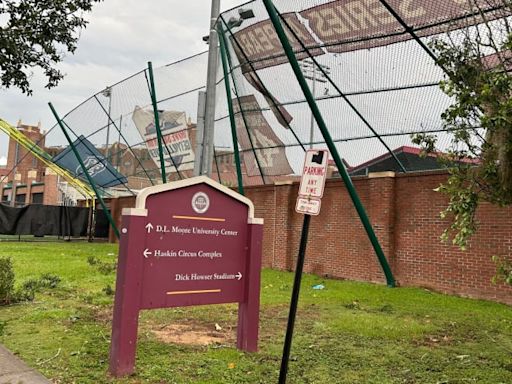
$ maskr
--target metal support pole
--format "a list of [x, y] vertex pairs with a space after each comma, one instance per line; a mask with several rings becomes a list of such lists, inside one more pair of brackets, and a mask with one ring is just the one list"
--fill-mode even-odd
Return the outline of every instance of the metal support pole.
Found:
[[110, 131], [111, 111], [111, 105], [112, 91], [110, 87], [108, 87], [108, 99], [109, 97], [108, 112], [107, 128], [106, 137], [106, 158], [108, 162], [109, 160], [110, 151], [109, 146], [109, 135]]
[[162, 182], [165, 184], [167, 181], [166, 176], [165, 163], [163, 155], [162, 136], [160, 128], [159, 115], [157, 107], [156, 93], [155, 89], [153, 71], [151, 62], [148, 62], [148, 68], [150, 84], [152, 104], [154, 113], [154, 123], [157, 135], [159, 154], [161, 169]]
[[[250, 61], [242, 46], [240, 44], [236, 37], [233, 33], [224, 19], [222, 15], [220, 15], [220, 19], [221, 18], [229, 33], [232, 40], [242, 54], [245, 61], [250, 67], [252, 72], [257, 80], [262, 86], [264, 91], [269, 95], [270, 93], [264, 84], [257, 72], [252, 61]], [[274, 99], [272, 98], [270, 99], [272, 105], [280, 116], [282, 120], [286, 122], [286, 120], [281, 110]], [[292, 127], [287, 123], [287, 127], [292, 133], [297, 142], [305, 152], [307, 150], [296, 134]]]
[[299, 250], [295, 272], [294, 282], [290, 306], [287, 328], [282, 358], [278, 384], [285, 384], [287, 375], [289, 358], [291, 347], [294, 327], [299, 297], [303, 269], [307, 244], [310, 220], [312, 216], [305, 214], [304, 218], [302, 230]]
[[[310, 120], [310, 135], [309, 137], [310, 141], [309, 148], [311, 149], [313, 148], [314, 134], [314, 126], [315, 122], [313, 113], [311, 113]], [[316, 67], [314, 63], [313, 65], [313, 69], [312, 86], [312, 91], [313, 97], [316, 101]]]
[[[247, 121], [244, 110], [243, 110], [239, 95], [238, 88], [236, 81], [233, 81], [234, 88], [235, 94], [239, 107], [239, 113], [241, 114], [245, 129], [246, 129], [248, 139], [250, 143], [252, 152], [256, 162], [263, 184], [266, 184], [266, 182], [262, 168], [258, 157], [257, 152], [253, 143], [253, 139]], [[228, 49], [227, 51], [227, 46], [225, 38], [223, 33], [220, 33], [224, 39], [225, 52], [230, 72], [233, 72], [233, 67], [230, 55]], [[231, 103], [231, 100], [228, 101]]]
[[120, 166], [121, 160], [121, 150], [120, 146], [121, 142], [121, 138], [122, 120], [123, 116], [121, 115], [120, 114], [119, 122], [118, 141], [117, 140], [118, 145], [117, 152], [116, 161], [117, 169], [120, 173], [121, 169], [121, 164]]
[[198, 176], [203, 174], [203, 167], [204, 145], [205, 114], [206, 92], [204, 91], [198, 91], [198, 105], [197, 114], [196, 135], [195, 139], [196, 143], [195, 154], [194, 173], [194, 176]]
[[217, 22], [220, 12], [220, 0], [212, 0], [209, 39], [209, 51], [208, 56], [207, 79], [206, 98], [205, 115], [205, 126], [203, 150], [202, 163], [202, 173], [210, 177], [212, 170], [213, 158], [214, 136], [215, 103], [216, 99], [216, 80], [218, 56], [218, 37], [216, 29]]
[[82, 169], [90, 185], [93, 189], [102, 207], [113, 230], [117, 238], [119, 239], [120, 235], [117, 227], [110, 213], [107, 208], [105, 203], [98, 190], [94, 181], [90, 175], [87, 168], [75, 147], [68, 133], [65, 128], [63, 123], [52, 104], [53, 103], [48, 103], [50, 108], [69, 144], [75, 156], [79, 162]]
[[[215, 149], [214, 147], [214, 158], [218, 180], [219, 183], [222, 184], [221, 174], [219, 166], [218, 159]], [[241, 194], [243, 194], [242, 192]]]
[[[120, 120], [120, 124], [119, 129], [116, 125], [115, 121], [112, 120], [110, 116], [109, 115], [109, 120], [112, 124], [118, 131], [119, 135], [119, 137], [123, 139], [123, 140], [134, 157], [135, 158], [145, 174], [152, 185], [155, 185], [152, 179], [147, 172], [142, 163], [140, 159], [136, 156], [124, 135], [121, 132], [121, 118]], [[107, 112], [103, 106], [98, 99], [96, 95], [94, 97], [103, 111], [107, 114]], [[121, 117], [122, 119], [122, 114]]]
[[[226, 57], [226, 49], [225, 36], [221, 31], [220, 36], [220, 48], [224, 77], [224, 81], [226, 90], [227, 102], [228, 106], [232, 137], [236, 167], [238, 183], [238, 190], [240, 194], [244, 195], [242, 172], [241, 169], [239, 152], [235, 118], [233, 109], [231, 91], [229, 79], [227, 58]], [[241, 105], [239, 106], [241, 111]]]
[[395, 281], [391, 270], [381, 247], [364, 208], [354, 187], [351, 179], [339, 155], [336, 147], [331, 137], [328, 129], [313, 96], [301, 71], [297, 60], [291, 46], [280, 22], [277, 13], [271, 0], [263, 0], [263, 2], [293, 70], [316, 121], [319, 128], [344, 182], [357, 212], [375, 251], [386, 278], [387, 284], [390, 288], [395, 286]]

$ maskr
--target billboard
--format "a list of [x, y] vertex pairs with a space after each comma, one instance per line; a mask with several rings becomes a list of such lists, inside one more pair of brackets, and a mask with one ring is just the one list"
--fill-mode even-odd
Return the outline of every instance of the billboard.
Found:
[[243, 158], [248, 176], [256, 176], [260, 174], [258, 167], [258, 161], [263, 174], [270, 176], [291, 174], [293, 171], [289, 164], [283, 143], [277, 136], [265, 118], [262, 112], [259, 104], [254, 95], [247, 95], [232, 100], [236, 126], [238, 141], [243, 152]]
[[[193, 169], [195, 156], [189, 136], [188, 129], [187, 120], [185, 112], [171, 111], [159, 111], [159, 118], [162, 141], [163, 155], [166, 173], [176, 172], [176, 167], [180, 171]], [[147, 147], [152, 159], [159, 168], [160, 160], [158, 142], [153, 110], [146, 110], [137, 106], [132, 114], [132, 119], [136, 127], [143, 139]]]
[[[318, 56], [325, 52], [338, 53], [372, 48], [409, 40], [413, 38], [379, 0], [336, 0], [305, 9], [297, 13], [283, 13], [282, 15], [286, 22], [310, 52], [311, 56]], [[488, 21], [511, 14], [501, 2], [493, 0], [388, 0], [389, 4], [406, 24], [412, 28], [419, 37], [429, 36], [483, 22], [483, 16]], [[288, 61], [271, 21], [267, 19], [249, 26], [234, 33], [233, 46], [244, 73], [252, 70], [246, 61], [253, 62], [254, 69], [257, 70], [282, 64]], [[309, 56], [284, 24], [283, 26], [299, 61]]]

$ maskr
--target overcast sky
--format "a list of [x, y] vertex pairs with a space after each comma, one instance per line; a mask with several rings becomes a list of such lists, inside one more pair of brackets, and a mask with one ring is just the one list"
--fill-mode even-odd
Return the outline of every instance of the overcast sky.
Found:
[[[152, 61], [154, 68], [208, 49], [201, 38], [208, 34], [210, 18], [210, 1], [206, 0], [185, 1], [181, 0], [154, 0], [150, 1], [130, 0], [107, 0], [94, 6], [92, 13], [87, 16], [90, 22], [86, 29], [82, 31], [77, 50], [74, 55], [68, 55], [59, 66], [66, 75], [58, 87], [47, 90], [44, 86], [44, 79], [35, 72], [32, 82], [33, 95], [29, 98], [16, 89], [0, 89], [0, 117], [15, 126], [20, 118], [26, 124], [35, 125], [40, 121], [44, 130], [50, 129], [55, 123], [47, 104], [50, 100], [62, 116], [85, 99], [102, 89], [146, 67], [148, 61]], [[0, 132], [0, 159], [7, 154], [8, 137]], [[242, 0], [221, 0], [221, 9], [225, 10], [242, 3]]]

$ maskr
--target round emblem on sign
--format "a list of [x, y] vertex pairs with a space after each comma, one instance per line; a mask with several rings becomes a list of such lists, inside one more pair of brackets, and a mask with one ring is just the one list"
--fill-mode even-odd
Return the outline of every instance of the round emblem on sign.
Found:
[[192, 198], [192, 207], [195, 212], [200, 214], [204, 213], [208, 210], [210, 203], [209, 198], [206, 193], [202, 192], [197, 192]]

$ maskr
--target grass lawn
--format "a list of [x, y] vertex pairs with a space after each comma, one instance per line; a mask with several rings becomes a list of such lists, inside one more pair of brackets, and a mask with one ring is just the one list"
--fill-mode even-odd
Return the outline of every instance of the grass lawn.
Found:
[[[260, 349], [258, 353], [240, 353], [235, 347], [236, 305], [225, 305], [146, 311], [142, 312], [140, 320], [136, 375], [116, 381], [107, 375], [113, 296], [107, 291], [114, 286], [115, 273], [101, 272], [99, 266], [88, 263], [88, 257], [93, 256], [106, 263], [115, 262], [118, 246], [107, 244], [72, 243], [5, 243], [0, 243], [0, 257], [12, 257], [18, 284], [47, 272], [58, 275], [62, 280], [58, 287], [37, 293], [34, 302], [0, 307], [0, 342], [56, 383], [186, 383], [277, 383], [293, 277], [292, 273], [263, 270], [261, 300]], [[384, 286], [326, 279], [306, 274], [303, 281], [287, 383], [408, 383], [490, 383], [512, 383], [512, 308], [501, 304], [446, 296], [420, 289], [404, 288], [391, 289]], [[202, 337], [213, 338], [217, 342], [207, 345], [192, 344]], [[312, 285], [325, 284], [324, 290], [313, 290]]]

